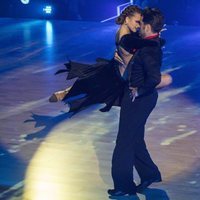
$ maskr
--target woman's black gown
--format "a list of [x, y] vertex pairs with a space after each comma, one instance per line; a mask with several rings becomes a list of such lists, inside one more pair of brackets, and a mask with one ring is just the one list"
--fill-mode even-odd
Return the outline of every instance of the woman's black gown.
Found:
[[[77, 78], [74, 84], [69, 91], [62, 101], [70, 106], [69, 112], [73, 112], [75, 113], [91, 105], [101, 103], [107, 104], [102, 109], [101, 107], [100, 111], [105, 112], [110, 110], [113, 105], [120, 106], [120, 102], [123, 95], [124, 88], [126, 81], [120, 74], [118, 66], [119, 66], [119, 63], [113, 59], [111, 60], [101, 59], [100, 57], [95, 64], [86, 64], [70, 61], [65, 64], [66, 69], [57, 71], [56, 74], [67, 72], [67, 80]], [[119, 43], [116, 44], [117, 48], [120, 46], [130, 53], [132, 54], [137, 49], [147, 46], [155, 46], [156, 42], [143, 39], [140, 38], [134, 34], [130, 34], [122, 37]]]

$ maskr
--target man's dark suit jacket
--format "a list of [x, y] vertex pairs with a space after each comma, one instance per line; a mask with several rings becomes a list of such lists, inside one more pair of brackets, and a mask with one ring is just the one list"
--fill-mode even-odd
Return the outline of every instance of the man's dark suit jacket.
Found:
[[150, 46], [144, 47], [138, 50], [137, 51], [135, 55], [130, 62], [128, 66], [128, 74], [129, 86], [131, 87], [138, 88], [138, 97], [146, 96], [154, 91], [156, 86], [160, 83], [161, 79], [161, 74], [160, 70], [162, 62], [162, 48], [161, 50], [162, 43], [162, 39], [158, 38], [151, 39], [152, 41], [156, 41], [158, 45], [154, 46]]

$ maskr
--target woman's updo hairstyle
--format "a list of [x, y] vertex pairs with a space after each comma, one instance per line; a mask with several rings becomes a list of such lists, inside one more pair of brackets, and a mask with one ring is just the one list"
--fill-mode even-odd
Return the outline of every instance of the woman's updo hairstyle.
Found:
[[137, 13], [142, 14], [142, 10], [137, 6], [135, 5], [131, 5], [127, 7], [126, 7], [118, 17], [117, 17], [115, 22], [117, 23], [115, 24], [121, 25], [123, 24], [126, 18], [127, 17], [132, 16]]

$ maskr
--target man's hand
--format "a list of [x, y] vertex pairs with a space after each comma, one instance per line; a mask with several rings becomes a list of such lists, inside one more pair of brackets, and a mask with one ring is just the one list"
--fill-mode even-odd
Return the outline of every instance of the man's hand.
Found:
[[117, 51], [115, 51], [114, 58], [116, 61], [123, 65], [124, 65], [124, 63], [120, 56], [119, 55]]
[[130, 93], [130, 97], [133, 103], [134, 100], [136, 99], [134, 98], [138, 96], [137, 92], [137, 88], [131, 87], [128, 88], [132, 91]]

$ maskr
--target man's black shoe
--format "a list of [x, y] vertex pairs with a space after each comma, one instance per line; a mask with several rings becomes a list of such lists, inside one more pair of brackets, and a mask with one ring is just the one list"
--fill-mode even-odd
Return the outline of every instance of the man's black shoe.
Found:
[[136, 192], [134, 191], [127, 191], [127, 192], [119, 190], [114, 189], [110, 189], [107, 191], [109, 195], [114, 196], [119, 196], [132, 195], [136, 195]]
[[156, 178], [152, 179], [154, 178], [147, 180], [143, 181], [137, 186], [136, 187], [136, 192], [141, 193], [142, 192], [149, 186], [153, 183], [160, 182], [163, 180], [160, 178], [154, 179]]

